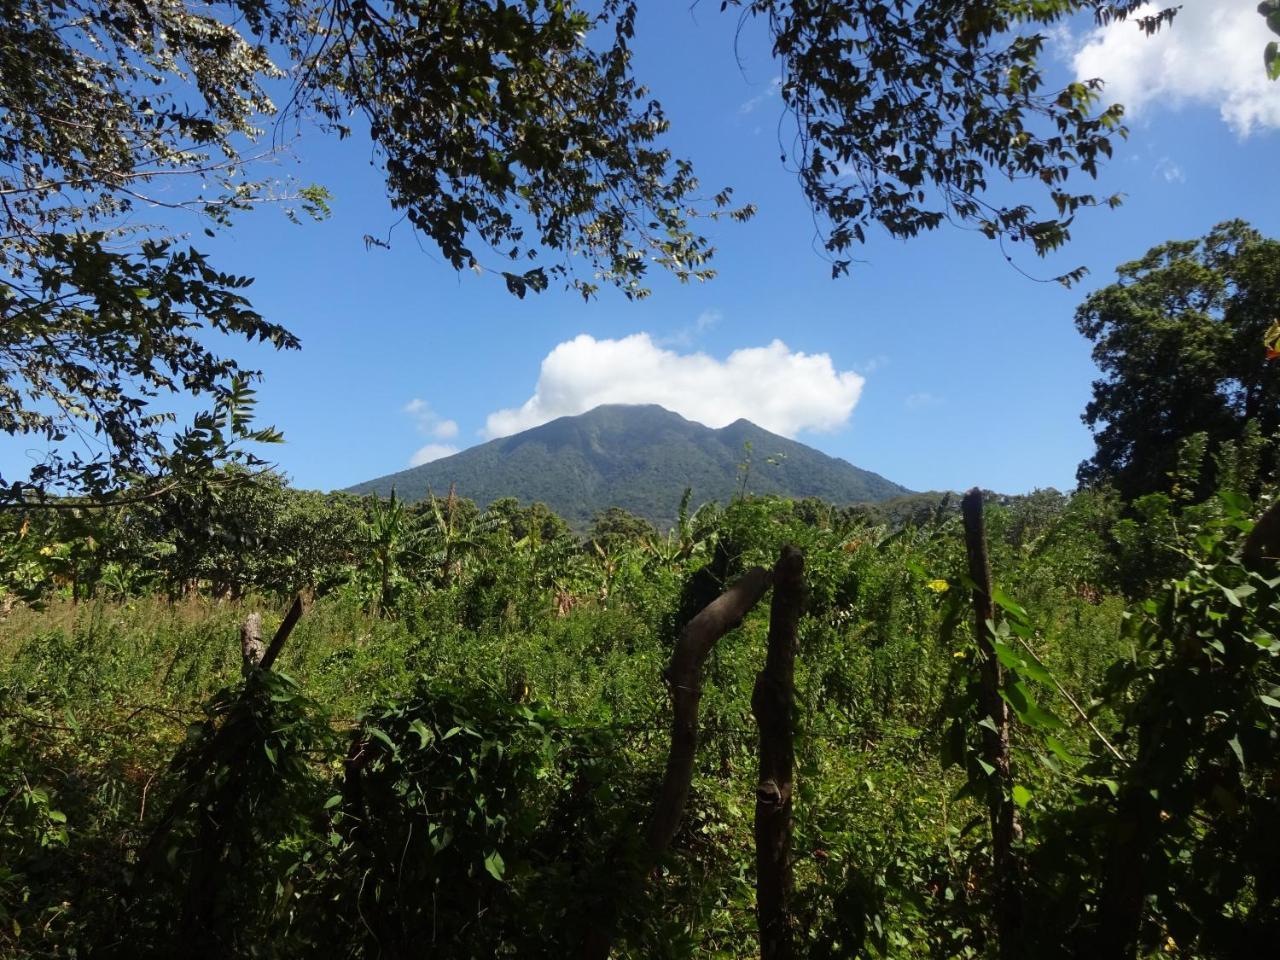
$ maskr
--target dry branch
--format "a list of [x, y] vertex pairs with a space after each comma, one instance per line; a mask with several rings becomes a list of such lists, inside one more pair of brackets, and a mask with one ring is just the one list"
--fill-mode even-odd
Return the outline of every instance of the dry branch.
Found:
[[287, 613], [260, 662], [261, 669], [270, 670], [295, 626], [301, 618], [304, 608], [303, 597], [300, 592], [295, 597]]

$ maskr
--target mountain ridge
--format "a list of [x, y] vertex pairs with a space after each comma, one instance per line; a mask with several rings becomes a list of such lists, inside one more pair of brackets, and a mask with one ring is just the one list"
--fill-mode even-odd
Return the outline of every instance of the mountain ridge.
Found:
[[839, 504], [877, 501], [912, 492], [875, 473], [766, 430], [743, 417], [721, 428], [710, 428], [655, 404], [610, 404], [573, 416], [561, 417], [519, 433], [493, 440], [442, 459], [352, 485], [347, 493], [388, 495], [393, 487], [402, 498], [412, 501], [427, 497], [429, 489], [440, 496], [455, 484], [458, 494], [484, 505], [508, 495], [525, 502], [541, 500], [576, 527], [585, 529], [596, 513], [612, 506], [622, 507], [663, 527], [673, 523], [683, 489], [692, 487], [695, 502], [729, 500], [740, 487], [741, 469], [751, 443], [747, 488], [753, 493], [797, 497], [813, 496]]

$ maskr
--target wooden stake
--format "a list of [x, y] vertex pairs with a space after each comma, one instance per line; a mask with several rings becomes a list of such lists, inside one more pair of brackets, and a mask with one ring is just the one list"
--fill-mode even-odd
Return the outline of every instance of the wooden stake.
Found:
[[790, 904], [793, 887], [791, 852], [794, 751], [794, 665], [797, 647], [797, 631], [803, 599], [803, 553], [791, 546], [785, 546], [774, 570], [770, 625], [765, 667], [758, 675], [752, 697], [752, 709], [759, 726], [759, 775], [755, 811], [757, 913], [761, 960], [792, 960], [794, 949]]
[[989, 797], [996, 893], [996, 925], [1000, 957], [1009, 960], [1020, 956], [1022, 910], [1013, 843], [1021, 837], [1021, 828], [1013, 801], [1009, 738], [1009, 708], [1000, 694], [1003, 680], [1001, 667], [991, 643], [988, 622], [994, 622], [993, 592], [983, 514], [983, 497], [980, 489], [974, 488], [965, 494], [961, 504], [970, 579], [973, 583], [974, 630], [981, 657], [979, 705], [982, 712], [993, 724], [982, 727], [984, 762], [994, 769], [995, 783]]

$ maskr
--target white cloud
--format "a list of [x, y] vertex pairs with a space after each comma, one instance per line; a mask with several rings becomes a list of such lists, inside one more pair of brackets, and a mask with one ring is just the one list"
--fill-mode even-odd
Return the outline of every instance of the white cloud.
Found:
[[[412, 398], [401, 410], [411, 417], [419, 434], [441, 440], [447, 440], [456, 437], [460, 428], [455, 420], [441, 418], [428, 402], [420, 398]], [[458, 448], [452, 445], [440, 443], [429, 443], [416, 451], [410, 459], [409, 466], [417, 466], [459, 452]]]
[[1183, 6], [1171, 25], [1165, 25], [1155, 36], [1147, 37], [1133, 20], [1157, 13], [1159, 5], [1144, 5], [1127, 21], [1091, 30], [1076, 46], [1073, 57], [1074, 69], [1079, 79], [1101, 78], [1106, 81], [1105, 100], [1124, 104], [1128, 115], [1135, 116], [1154, 104], [1182, 105], [1190, 102], [1217, 106], [1223, 120], [1241, 137], [1261, 128], [1280, 127], [1280, 83], [1267, 80], [1261, 54], [1271, 35], [1253, 0], [1196, 0]]
[[780, 76], [774, 76], [765, 91], [744, 101], [739, 108], [739, 113], [744, 115], [752, 113], [755, 109], [768, 100], [777, 96], [780, 92], [782, 80]]
[[832, 430], [847, 423], [860, 396], [865, 378], [852, 371], [836, 371], [829, 355], [793, 352], [779, 339], [764, 347], [737, 349], [722, 361], [701, 352], [682, 354], [659, 346], [646, 332], [618, 339], [599, 340], [584, 334], [558, 345], [544, 358], [534, 395], [519, 408], [498, 410], [488, 417], [484, 433], [490, 437], [506, 436], [562, 416], [575, 415], [607, 403], [656, 403], [707, 426], [722, 427], [742, 417], [772, 431], [791, 437], [801, 429]]
[[433, 409], [429, 403], [419, 398], [413, 398], [402, 408], [404, 412], [412, 418], [419, 433], [441, 439], [449, 439], [454, 437], [458, 434], [459, 428], [455, 420], [447, 419], [442, 419]]
[[410, 460], [409, 465], [415, 467], [458, 453], [459, 449], [454, 445], [431, 443], [422, 447], [414, 453]]
[[891, 359], [885, 354], [877, 354], [855, 367], [858, 373], [869, 376], [889, 365]]
[[717, 308], [710, 308], [701, 312], [696, 319], [695, 324], [697, 332], [703, 332], [720, 322], [723, 318], [723, 312]]
[[720, 322], [723, 318], [723, 312], [718, 308], [713, 307], [703, 310], [695, 319], [693, 324], [684, 326], [673, 333], [656, 339], [654, 343], [666, 347], [691, 347], [695, 339]]
[[934, 394], [926, 391], [909, 394], [905, 400], [905, 407], [909, 410], [916, 410], [936, 405], [941, 402], [941, 398]]
[[1153, 169], [1153, 176], [1160, 176], [1168, 183], [1185, 183], [1185, 174], [1180, 166], [1167, 157], [1162, 157], [1155, 165]]

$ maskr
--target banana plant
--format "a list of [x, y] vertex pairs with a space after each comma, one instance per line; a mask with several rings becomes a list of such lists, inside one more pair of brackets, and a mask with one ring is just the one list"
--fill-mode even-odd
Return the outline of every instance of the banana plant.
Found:
[[653, 538], [646, 542], [645, 547], [661, 565], [671, 567], [695, 557], [713, 552], [719, 533], [718, 527], [719, 509], [715, 502], [705, 502], [690, 513], [692, 488], [686, 488], [681, 498], [676, 525], [660, 540]]
[[448, 497], [442, 500], [428, 489], [432, 524], [425, 534], [430, 544], [430, 552], [425, 554], [425, 559], [434, 569], [437, 583], [442, 587], [447, 587], [461, 575], [467, 558], [479, 548], [487, 535], [503, 524], [501, 518], [490, 514], [476, 515], [461, 508], [462, 502], [456, 495], [455, 486], [451, 484]]
[[368, 517], [362, 527], [367, 550], [365, 572], [375, 585], [371, 612], [379, 617], [393, 603], [396, 592], [404, 580], [403, 565], [415, 555], [415, 537], [408, 524], [403, 501], [399, 499], [393, 487], [389, 500], [374, 499]]

